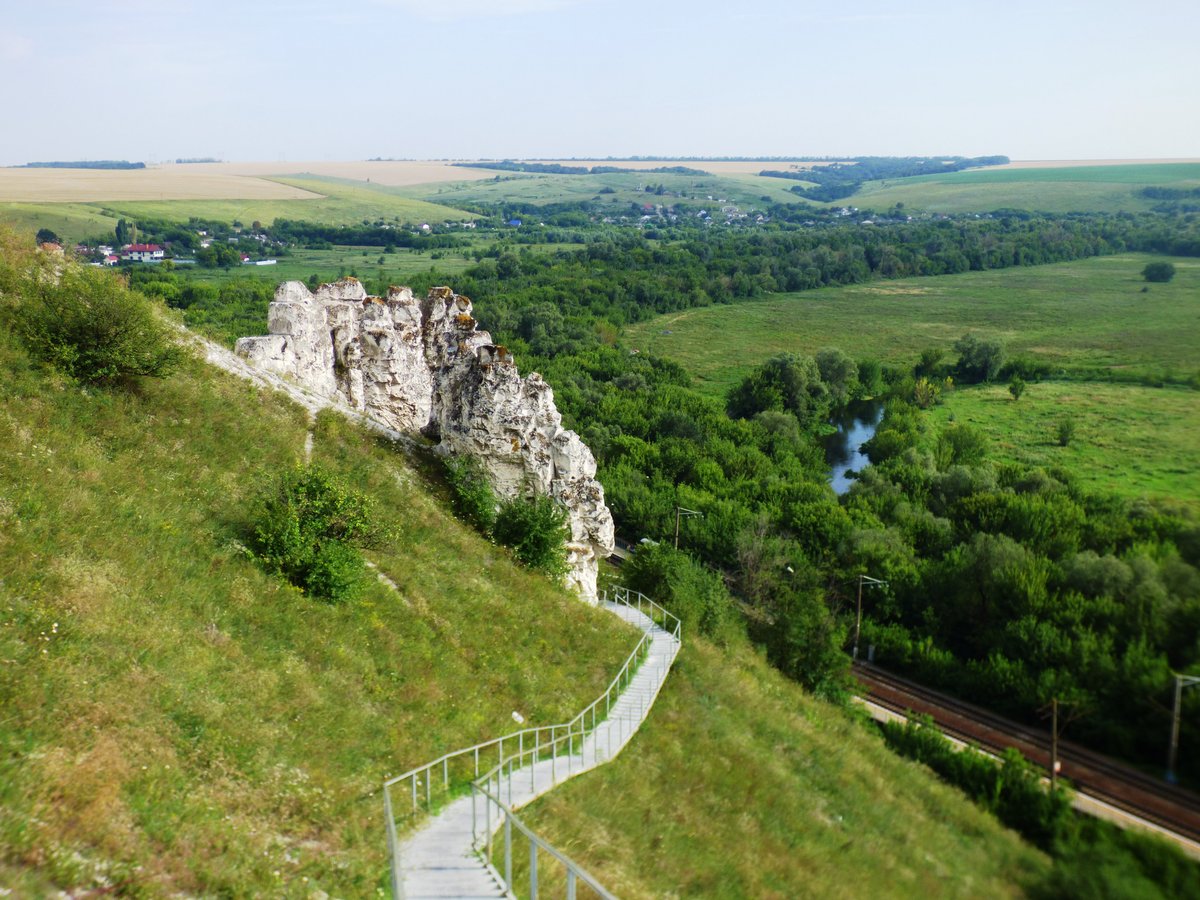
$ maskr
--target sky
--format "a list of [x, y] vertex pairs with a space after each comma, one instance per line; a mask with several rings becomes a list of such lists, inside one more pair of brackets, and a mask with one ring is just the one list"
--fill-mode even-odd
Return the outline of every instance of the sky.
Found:
[[152, 162], [184, 157], [279, 161], [391, 158], [587, 158], [636, 155], [678, 156], [1007, 155], [1015, 159], [1095, 159], [1200, 157], [1200, 0], [977, 2], [973, 0], [862, 0], [840, 3], [799, 0], [349, 0], [319, 3], [308, 0], [123, 0], [119, 3], [44, 0], [7, 6], [0, 25], [0, 104], [8, 124], [0, 132], [0, 165], [39, 160], [118, 159]]

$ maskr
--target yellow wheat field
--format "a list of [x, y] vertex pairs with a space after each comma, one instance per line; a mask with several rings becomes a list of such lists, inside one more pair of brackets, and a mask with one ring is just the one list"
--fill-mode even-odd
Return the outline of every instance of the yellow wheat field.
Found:
[[485, 170], [455, 167], [440, 161], [394, 162], [266, 162], [162, 165], [130, 170], [0, 168], [0, 202], [61, 202], [90, 203], [112, 201], [197, 200], [278, 200], [318, 198], [319, 194], [267, 179], [302, 174], [344, 178], [390, 186], [406, 186], [440, 182], [473, 180], [495, 176]]

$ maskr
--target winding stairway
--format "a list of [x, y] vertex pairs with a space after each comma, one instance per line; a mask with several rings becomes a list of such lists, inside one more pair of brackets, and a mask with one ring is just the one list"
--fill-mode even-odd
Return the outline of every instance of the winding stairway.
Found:
[[[551, 790], [554, 786], [612, 760], [625, 747], [648, 713], [681, 646], [679, 620], [636, 592], [619, 590], [601, 600], [601, 606], [643, 631], [643, 637], [605, 694], [568, 724], [515, 732], [500, 739], [453, 753], [388, 781], [384, 789], [394, 897], [415, 900], [427, 898], [510, 898], [512, 831], [523, 832], [535, 860], [539, 848], [561, 862], [567, 869], [568, 896], [573, 898], [575, 881], [582, 880], [603, 897], [610, 896], [590, 875], [527, 829], [512, 813]], [[396, 804], [410, 801], [416, 815], [431, 804], [433, 787], [440, 780], [448, 801], [401, 842], [396, 835]], [[475, 773], [469, 794], [451, 799], [449, 767], [464, 764]], [[503, 874], [489, 863], [495, 834], [504, 833]], [[493, 765], [489, 772], [480, 770], [480, 753]], [[536, 881], [530, 891], [536, 897]]]

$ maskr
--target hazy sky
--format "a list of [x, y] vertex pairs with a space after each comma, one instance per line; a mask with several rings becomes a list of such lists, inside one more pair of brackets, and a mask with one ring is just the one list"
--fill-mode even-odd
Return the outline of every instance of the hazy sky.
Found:
[[44, 0], [38, 3], [7, 3], [0, 27], [0, 165], [52, 159], [164, 160], [182, 156], [216, 156], [231, 160], [654, 155], [1008, 154], [1016, 159], [1200, 157], [1200, 0], [977, 2], [973, 0], [867, 0], [846, 3], [770, 0], [348, 0], [333, 2], [123, 0], [119, 3]]

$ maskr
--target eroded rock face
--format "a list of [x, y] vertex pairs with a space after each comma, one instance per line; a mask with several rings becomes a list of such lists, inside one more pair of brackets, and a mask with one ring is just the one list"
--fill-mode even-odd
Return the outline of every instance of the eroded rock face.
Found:
[[311, 391], [346, 404], [397, 431], [422, 431], [438, 439], [446, 453], [475, 455], [482, 463], [498, 496], [508, 499], [530, 491], [558, 498], [569, 511], [568, 582], [584, 598], [594, 603], [599, 560], [613, 552], [613, 521], [596, 478], [594, 456], [574, 432], [563, 429], [550, 387], [535, 372], [522, 379], [511, 354], [475, 325], [470, 300], [442, 286], [418, 302], [408, 288], [391, 288], [385, 298], [370, 297], [355, 278], [321, 286], [314, 295], [300, 281], [281, 284], [268, 312], [269, 336], [239, 339], [236, 354], [265, 369], [292, 378]]

